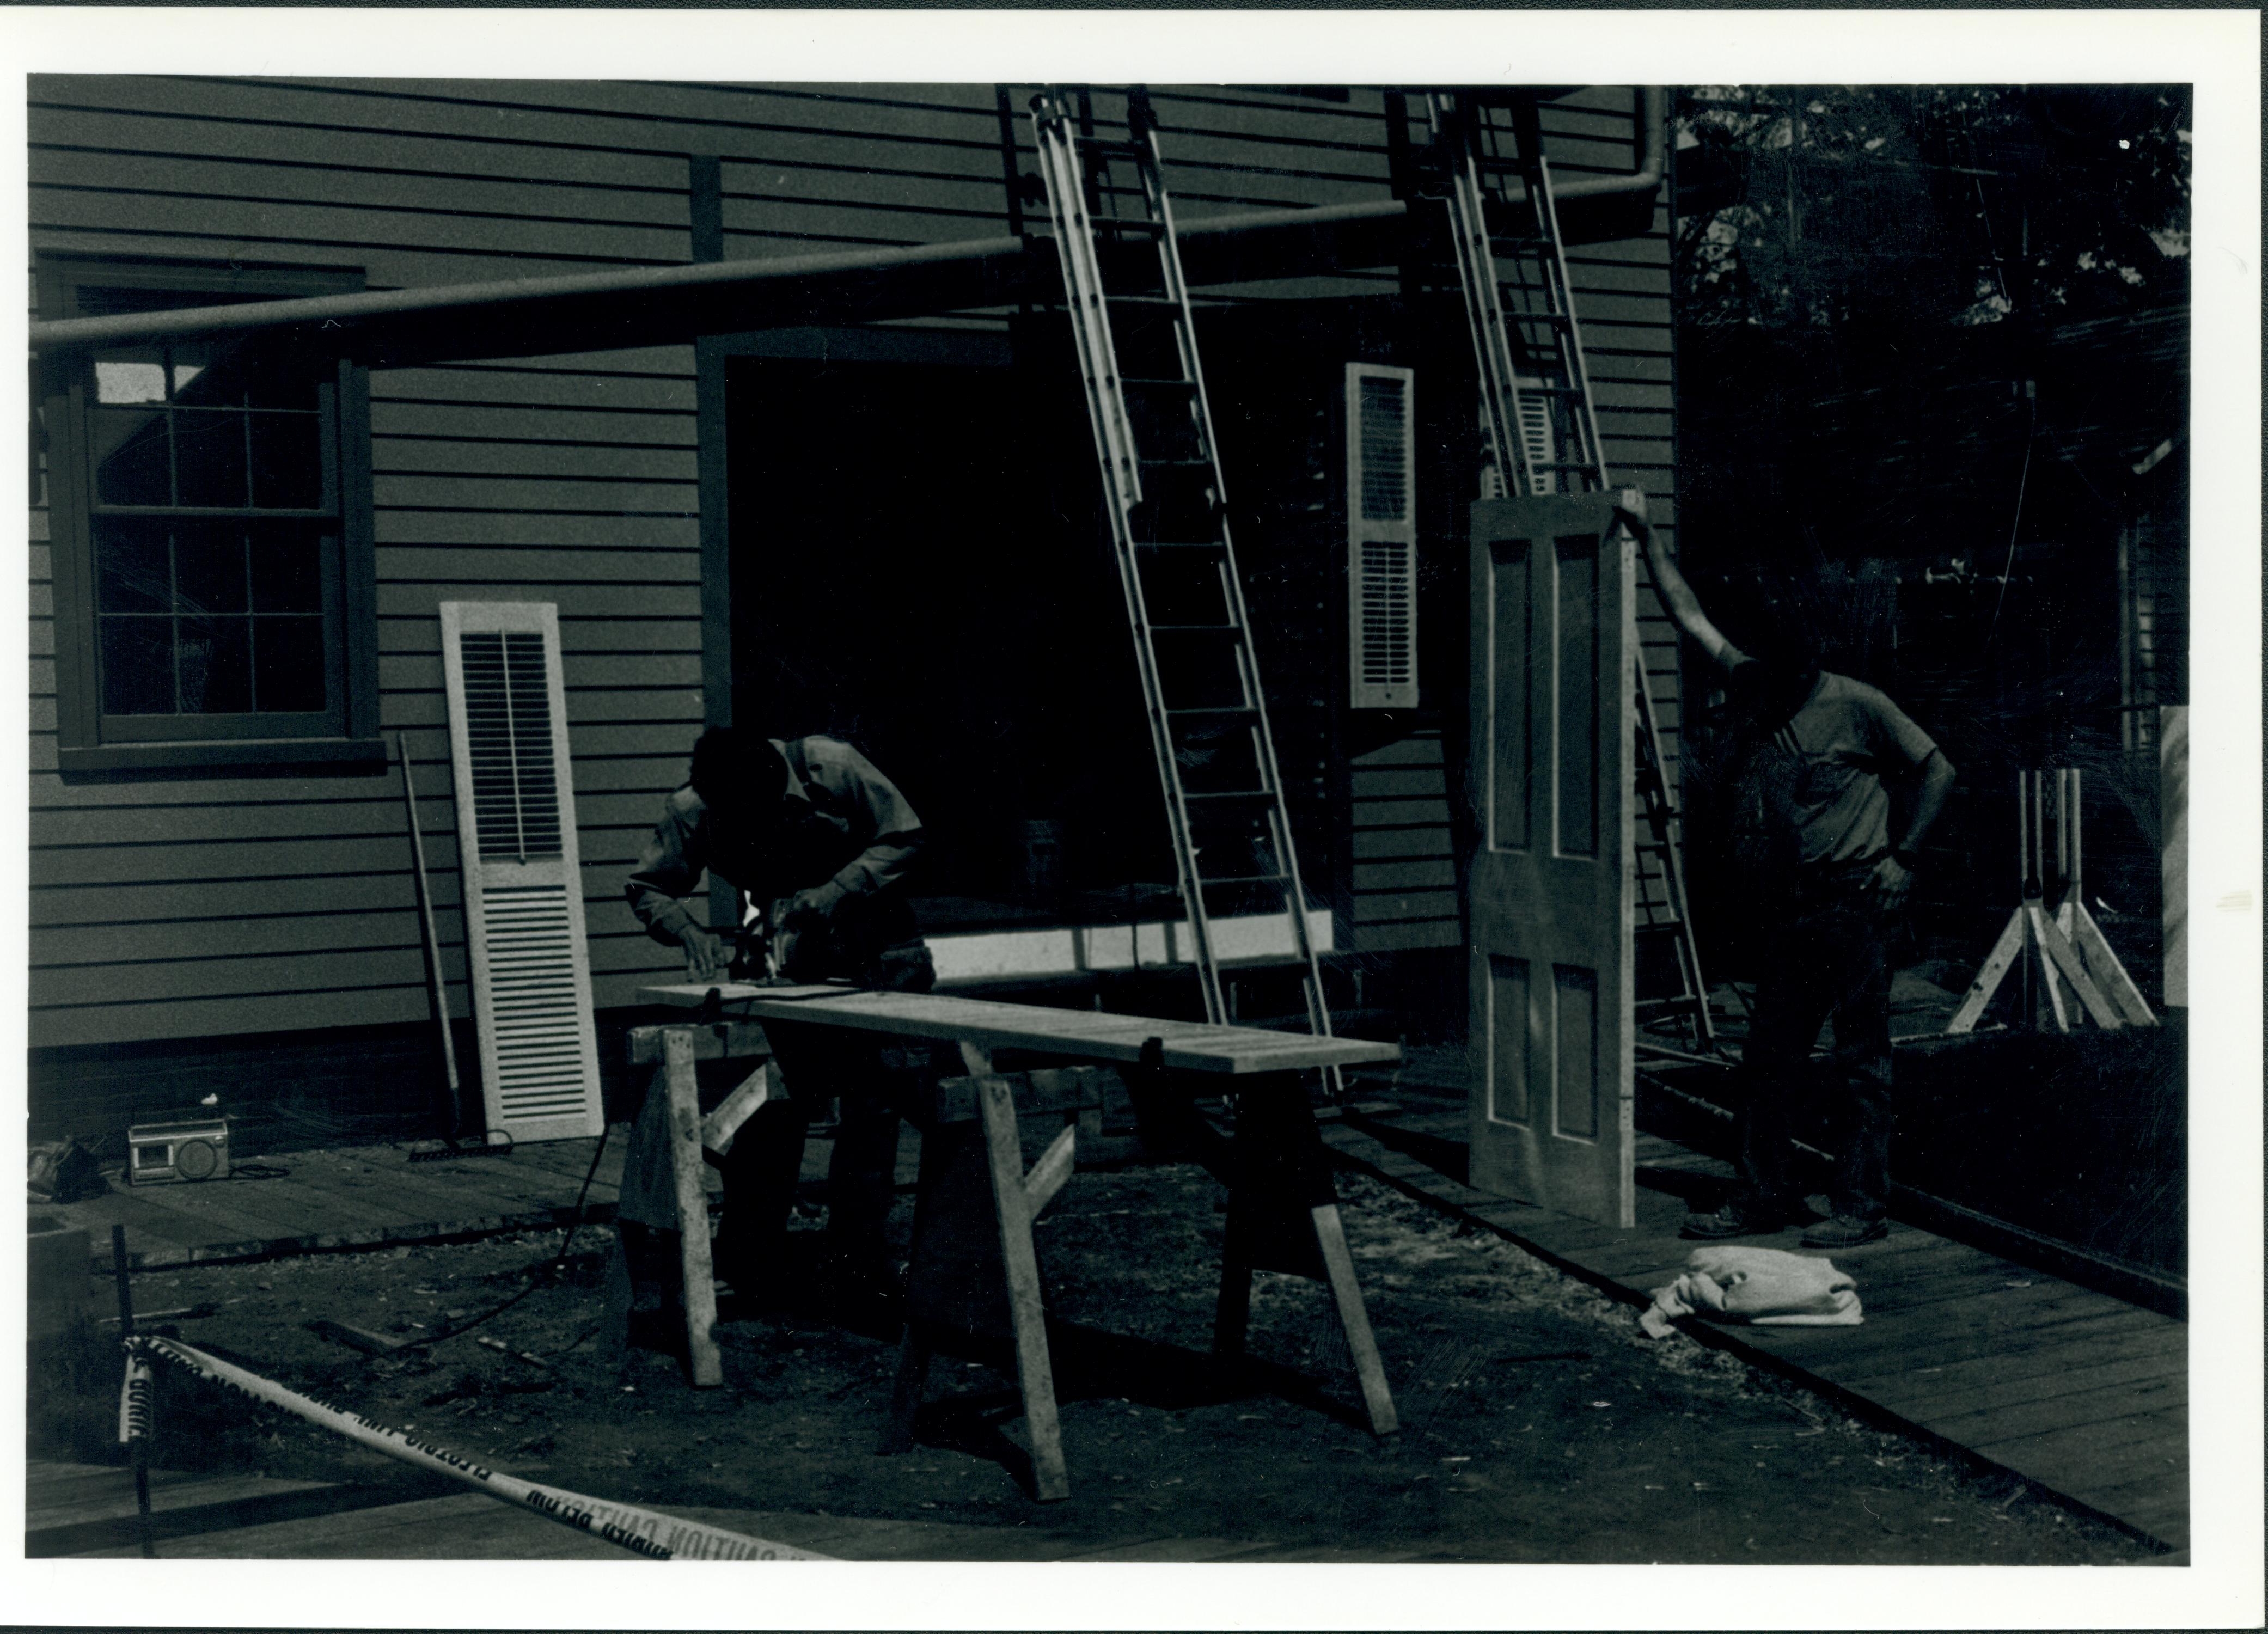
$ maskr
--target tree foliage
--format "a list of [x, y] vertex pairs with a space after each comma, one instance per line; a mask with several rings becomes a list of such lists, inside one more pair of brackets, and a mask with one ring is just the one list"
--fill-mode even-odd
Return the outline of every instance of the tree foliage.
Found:
[[2188, 275], [2190, 95], [2187, 86], [1883, 86], [1690, 87], [1682, 97], [1675, 121], [1680, 185], [1677, 279], [1686, 322], [1908, 335], [1947, 327], [2107, 316], [2185, 299]]

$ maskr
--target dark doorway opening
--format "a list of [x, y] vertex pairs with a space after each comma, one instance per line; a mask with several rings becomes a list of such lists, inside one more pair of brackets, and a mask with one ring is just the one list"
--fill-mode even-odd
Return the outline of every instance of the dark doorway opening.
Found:
[[1139, 896], [1145, 882], [1170, 894], [1173, 873], [1123, 608], [1085, 489], [1063, 489], [1057, 449], [1066, 429], [1084, 444], [1086, 426], [1052, 395], [1035, 407], [1019, 369], [957, 364], [735, 358], [727, 372], [735, 720], [777, 737], [826, 732], [853, 743], [902, 788], [932, 836], [912, 888], [925, 931], [1090, 920], [1096, 898]]

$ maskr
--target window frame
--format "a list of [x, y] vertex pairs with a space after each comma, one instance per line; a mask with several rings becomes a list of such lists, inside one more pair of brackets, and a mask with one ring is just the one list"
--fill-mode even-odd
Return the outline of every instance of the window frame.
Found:
[[[308, 768], [376, 771], [387, 762], [378, 719], [377, 619], [367, 367], [350, 357], [328, 358], [316, 372], [325, 429], [326, 487], [335, 492], [337, 546], [324, 564], [327, 646], [330, 646], [330, 701], [323, 711], [276, 716], [105, 716], [100, 709], [99, 604], [92, 541], [97, 513], [90, 460], [92, 350], [40, 361], [40, 395], [46, 433], [55, 640], [57, 769], [63, 776], [215, 771], [239, 774]], [[87, 286], [210, 294], [216, 304], [229, 299], [284, 299], [360, 291], [365, 282], [360, 270], [237, 266], [46, 254], [36, 263], [41, 315], [54, 319], [77, 316], [77, 290]], [[327, 641], [334, 615], [339, 640]]]

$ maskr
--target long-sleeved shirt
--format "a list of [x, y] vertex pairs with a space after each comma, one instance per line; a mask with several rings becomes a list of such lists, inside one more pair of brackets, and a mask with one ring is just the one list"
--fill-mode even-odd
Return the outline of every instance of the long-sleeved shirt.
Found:
[[760, 905], [831, 882], [852, 902], [873, 898], [901, 880], [924, 838], [922, 821], [896, 787], [855, 748], [832, 738], [812, 736], [790, 743], [770, 740], [792, 768], [785, 797], [760, 813], [721, 821], [688, 784], [668, 795], [659, 821], [626, 886], [630, 904], [655, 939], [673, 944], [696, 921], [681, 901], [697, 887], [704, 870], [727, 880]]

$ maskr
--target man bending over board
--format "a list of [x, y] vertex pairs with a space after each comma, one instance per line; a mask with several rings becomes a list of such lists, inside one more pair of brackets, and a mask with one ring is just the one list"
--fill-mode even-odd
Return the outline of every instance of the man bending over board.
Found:
[[[1717, 1239], [1775, 1232], [1809, 1215], [1789, 1168], [1798, 1108], [1811, 1093], [1829, 1093], [1836, 1134], [1830, 1218], [1810, 1226], [1801, 1241], [1811, 1248], [1849, 1248], [1885, 1235], [1892, 1122], [1889, 951], [1893, 924], [1909, 893], [1920, 843], [1941, 811], [1956, 774], [1934, 741], [1875, 688], [1822, 669], [1800, 632], [1781, 632], [1759, 656], [1735, 648], [1712, 622], [1643, 519], [1643, 498], [1631, 494], [1618, 513], [1642, 542], [1663, 603], [1683, 631], [1726, 672], [1745, 754], [1742, 801], [1770, 850], [1764, 958], [1743, 1059], [1749, 1093], [1738, 1122], [1738, 1189], [1716, 1212], [1688, 1215], [1682, 1230], [1688, 1238]], [[1823, 1022], [1833, 1017], [1835, 1050], [1816, 1073], [1811, 1055]]]
[[[780, 975], [802, 983], [842, 979], [863, 988], [928, 991], [935, 972], [901, 887], [924, 836], [921, 821], [890, 780], [850, 745], [826, 736], [771, 740], [742, 727], [706, 731], [696, 745], [687, 784], [672, 793], [626, 887], [630, 905], [654, 939], [681, 948], [692, 981], [725, 980], [733, 946], [690, 915], [683, 901], [711, 872], [763, 909], [763, 930]], [[775, 1292], [811, 1110], [830, 1094], [840, 1099], [840, 1115], [828, 1177], [824, 1291], [841, 1314], [857, 1321], [888, 1303], [896, 1289], [884, 1232], [895, 1190], [898, 1092], [927, 1053], [885, 1045], [843, 1029], [779, 1024], [766, 1027], [785, 1093], [769, 1100], [739, 1130], [723, 1165], [726, 1199], [717, 1252], [718, 1272], [745, 1294]], [[677, 1228], [659, 1095], [650, 1092], [626, 1159], [620, 1213], [625, 1221], [665, 1231]], [[676, 1256], [626, 1230], [625, 1250], [659, 1269]]]

